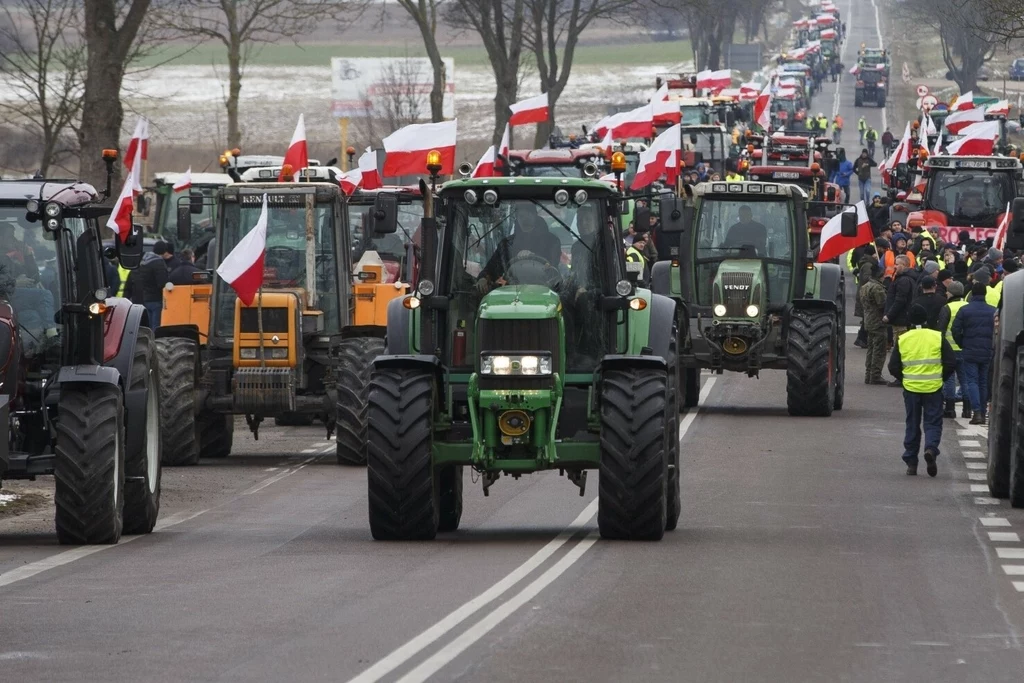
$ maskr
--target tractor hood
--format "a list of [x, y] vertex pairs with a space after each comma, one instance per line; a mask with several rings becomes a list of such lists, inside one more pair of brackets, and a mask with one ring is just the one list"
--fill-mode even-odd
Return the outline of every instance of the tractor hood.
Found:
[[479, 315], [480, 319], [517, 319], [530, 320], [555, 318], [559, 316], [561, 306], [558, 294], [549, 288], [542, 285], [519, 285], [501, 287], [492, 291], [485, 296], [480, 304]]
[[764, 284], [764, 273], [762, 261], [753, 259], [724, 260], [720, 265], [715, 276], [712, 306], [725, 305], [726, 311], [724, 316], [714, 316], [718, 318], [738, 318], [750, 320], [747, 309], [751, 305], [757, 305], [759, 313], [765, 310], [766, 288]]

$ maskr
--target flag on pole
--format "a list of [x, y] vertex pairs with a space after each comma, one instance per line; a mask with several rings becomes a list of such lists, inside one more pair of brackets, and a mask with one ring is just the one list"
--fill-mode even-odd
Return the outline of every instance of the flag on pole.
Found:
[[542, 94], [511, 104], [510, 107], [511, 114], [509, 120], [509, 125], [515, 126], [533, 123], [542, 123], [547, 121], [549, 117], [549, 97], [547, 93]]
[[148, 160], [148, 140], [149, 136], [148, 125], [148, 120], [144, 117], [140, 116], [137, 121], [136, 126], [125, 153], [123, 162], [127, 170], [132, 171], [137, 157], [142, 160]]
[[359, 182], [361, 187], [366, 190], [372, 190], [382, 188], [382, 181], [378, 169], [377, 154], [368, 146], [359, 158], [357, 162], [357, 168], [360, 174]]
[[133, 174], [129, 173], [126, 177], [121, 191], [116, 201], [106, 225], [118, 235], [123, 244], [132, 232], [132, 215], [135, 195]]
[[647, 149], [641, 152], [637, 172], [634, 178], [631, 188], [635, 190], [643, 188], [658, 180], [662, 175], [666, 176], [668, 182], [673, 183], [678, 176], [681, 153], [681, 129], [679, 123], [662, 132]]
[[1009, 223], [1011, 215], [1011, 207], [1009, 202], [1008, 202], [1004, 213], [998, 225], [994, 238], [993, 245], [996, 249], [1003, 250], [1005, 247]]
[[669, 100], [668, 84], [666, 81], [657, 91], [651, 100], [653, 111], [653, 122], [657, 125], [669, 125], [680, 123], [681, 119], [681, 111], [678, 102]]
[[[309, 167], [306, 135], [304, 124], [304, 115], [300, 114], [295, 130], [284, 159], [278, 181], [282, 182], [291, 181], [299, 176], [300, 170]], [[291, 173], [287, 178], [285, 172], [290, 165]]]
[[427, 172], [426, 165], [426, 157], [429, 151], [437, 150], [441, 156], [441, 164], [440, 175], [450, 175], [454, 171], [457, 128], [457, 120], [432, 123], [408, 125], [394, 132], [382, 141], [386, 154], [383, 172], [383, 176], [388, 178], [409, 175], [423, 175]]
[[1000, 122], [997, 120], [977, 122], [961, 130], [962, 137], [954, 141], [947, 146], [946, 154], [957, 156], [990, 156], [993, 151], [995, 139], [1000, 135]]
[[950, 111], [962, 111], [969, 110], [974, 108], [973, 95], [973, 91], [969, 91], [958, 96], [950, 107]]
[[268, 218], [267, 195], [264, 193], [260, 215], [256, 224], [238, 243], [224, 259], [217, 269], [217, 274], [234, 289], [241, 301], [247, 306], [251, 305], [263, 283]]
[[473, 178], [495, 177], [495, 148], [492, 144], [484, 153], [474, 168], [472, 175]]
[[[863, 200], [857, 202], [855, 206], [850, 206], [834, 216], [823, 226], [820, 237], [820, 250], [817, 258], [817, 262], [826, 262], [843, 254], [850, 250], [873, 241], [874, 236]], [[857, 235], [853, 237], [844, 237], [841, 233], [841, 225], [843, 213], [855, 212], [858, 220]]]
[[190, 188], [192, 183], [191, 180], [191, 167], [189, 167], [184, 174], [181, 175], [178, 180], [174, 183], [172, 188], [174, 192], [182, 192]]
[[757, 97], [754, 107], [754, 121], [766, 131], [770, 128], [771, 122], [771, 103], [773, 98], [770, 83], [765, 85], [761, 92]]

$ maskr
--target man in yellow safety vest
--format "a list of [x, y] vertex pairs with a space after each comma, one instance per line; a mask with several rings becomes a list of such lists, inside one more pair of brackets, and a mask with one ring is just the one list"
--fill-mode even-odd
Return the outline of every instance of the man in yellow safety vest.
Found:
[[924, 456], [929, 476], [934, 477], [938, 473], [936, 464], [942, 433], [943, 408], [942, 383], [955, 372], [956, 360], [952, 347], [939, 331], [926, 328], [927, 311], [916, 303], [910, 310], [911, 328], [896, 338], [888, 367], [891, 374], [902, 383], [906, 417], [903, 459], [907, 466], [907, 475], [916, 475], [921, 441], [921, 427], [923, 421], [925, 445]]

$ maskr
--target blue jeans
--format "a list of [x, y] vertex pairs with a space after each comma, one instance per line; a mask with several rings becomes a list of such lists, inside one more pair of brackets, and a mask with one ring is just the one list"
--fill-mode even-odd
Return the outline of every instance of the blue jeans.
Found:
[[958, 382], [963, 394], [966, 390], [966, 383], [962, 352], [955, 352], [956, 360], [956, 372], [943, 382], [943, 396], [946, 401], [953, 401], [957, 400], [957, 395], [956, 386]]
[[969, 400], [973, 411], [985, 412], [988, 401], [988, 394], [989, 362], [980, 363], [964, 361], [965, 393]]
[[909, 465], [916, 465], [921, 444], [921, 428], [923, 420], [925, 444], [925, 450], [930, 450], [938, 457], [943, 425], [943, 400], [941, 391], [924, 394], [903, 390], [906, 415], [906, 427], [903, 460]]
[[150, 322], [149, 327], [154, 330], [160, 326], [162, 307], [162, 302], [145, 302], [144, 306], [148, 313]]
[[871, 180], [862, 180], [858, 179], [860, 191], [860, 199], [865, 202], [866, 205], [870, 204], [871, 196]]

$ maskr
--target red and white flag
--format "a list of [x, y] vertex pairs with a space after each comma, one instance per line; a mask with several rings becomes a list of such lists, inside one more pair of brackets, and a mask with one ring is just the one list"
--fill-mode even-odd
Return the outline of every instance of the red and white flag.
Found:
[[509, 125], [514, 126], [536, 123], [542, 123], [547, 121], [549, 117], [549, 97], [547, 93], [542, 94], [514, 103], [510, 105], [511, 116], [509, 118]]
[[495, 148], [492, 144], [484, 153], [476, 165], [472, 173], [472, 178], [480, 178], [493, 177], [496, 175], [495, 170]]
[[699, 89], [710, 89], [712, 90], [730, 87], [732, 78], [730, 69], [724, 69], [715, 71], [705, 70], [698, 73], [696, 87]]
[[192, 184], [191, 167], [189, 167], [184, 174], [182, 174], [174, 184], [172, 188], [174, 192], [182, 192], [190, 188]]
[[741, 100], [756, 100], [757, 97], [760, 91], [760, 87], [758, 83], [754, 82], [741, 83], [739, 88], [740, 94], [739, 96]]
[[133, 186], [133, 174], [129, 173], [126, 177], [121, 192], [116, 201], [111, 214], [106, 224], [110, 229], [117, 233], [122, 243], [124, 243], [133, 230], [132, 215], [134, 204], [134, 197], [136, 193]]
[[669, 125], [680, 123], [681, 119], [681, 111], [678, 102], [670, 100], [667, 81], [657, 91], [651, 100], [651, 104], [653, 108], [653, 123], [657, 125]]
[[959, 134], [965, 128], [975, 123], [984, 121], [986, 111], [982, 109], [969, 109], [965, 110], [956, 111], [948, 115], [945, 121], [945, 126], [948, 133], [954, 135]]
[[985, 111], [987, 115], [994, 116], [1008, 116], [1010, 107], [1009, 101], [1004, 99], [996, 102], [988, 106]]
[[263, 282], [268, 218], [267, 195], [264, 194], [260, 216], [255, 226], [246, 234], [223, 260], [217, 269], [217, 274], [234, 289], [241, 301], [247, 306], [251, 306]]
[[[817, 258], [817, 262], [826, 262], [843, 254], [850, 250], [873, 241], [874, 237], [864, 202], [859, 200], [855, 206], [848, 207], [842, 212], [832, 217], [822, 228], [819, 254]], [[843, 213], [855, 212], [857, 216], [857, 235], [853, 237], [844, 237], [841, 233], [841, 225]]]
[[637, 172], [630, 189], [638, 190], [650, 185], [664, 175], [669, 183], [675, 182], [678, 176], [681, 153], [681, 135], [680, 124], [676, 124], [662, 132], [647, 149], [641, 152]]
[[773, 98], [771, 90], [771, 84], [767, 83], [757, 98], [754, 105], [754, 122], [762, 127], [766, 131], [770, 128], [771, 122], [771, 103]]
[[958, 96], [955, 101], [950, 107], [950, 111], [962, 111], [969, 110], [974, 108], [973, 95], [973, 91], [968, 91], [968, 92]]
[[440, 175], [450, 175], [454, 172], [457, 128], [457, 120], [443, 122], [408, 125], [394, 132], [382, 141], [386, 154], [383, 172], [384, 177], [396, 177], [410, 175], [422, 175], [426, 173], [426, 157], [429, 151], [437, 150], [441, 156], [441, 164]]
[[998, 224], [994, 238], [993, 245], [996, 249], [1002, 250], [1004, 249], [1007, 236], [1008, 227], [1011, 215], [1010, 210], [1011, 208], [1009, 203], [1007, 203], [1006, 210]]
[[923, 115], [924, 121], [924, 134], [927, 136], [936, 135], [938, 132], [934, 122], [931, 116], [927, 113]]
[[613, 152], [614, 144], [614, 139], [610, 130], [605, 135], [600, 143], [601, 149], [606, 158], [610, 159]]
[[[287, 182], [297, 178], [301, 170], [308, 167], [308, 152], [304, 121], [304, 115], [300, 114], [297, 124], [287, 151], [285, 155], [278, 181]], [[286, 177], [285, 172], [290, 165], [292, 174]]]
[[140, 116], [137, 121], [136, 126], [125, 153], [123, 162], [125, 166], [129, 171], [133, 170], [137, 157], [142, 160], [148, 160], [148, 141], [149, 137], [148, 124], [148, 120]]
[[357, 162], [357, 169], [360, 173], [359, 186], [364, 189], [369, 190], [379, 189], [383, 184], [378, 168], [377, 157], [377, 153], [367, 146], [364, 152], [359, 158]]
[[343, 173], [339, 179], [339, 184], [341, 188], [346, 195], [351, 195], [359, 188], [362, 182], [362, 173], [358, 167], [347, 172]]
[[640, 138], [650, 138], [653, 125], [653, 106], [649, 103], [629, 111], [618, 113], [604, 119], [595, 127], [595, 132], [599, 135], [603, 136], [610, 132], [615, 139]]
[[946, 154], [956, 156], [988, 156], [992, 154], [994, 146], [994, 141], [1000, 136], [1000, 120], [975, 123], [961, 130], [962, 137], [947, 145]]
[[908, 162], [910, 155], [912, 141], [911, 138], [911, 126], [908, 120], [902, 139], [888, 159], [878, 166], [884, 182], [887, 186], [890, 182], [891, 171], [896, 168], [899, 164], [904, 164]]

